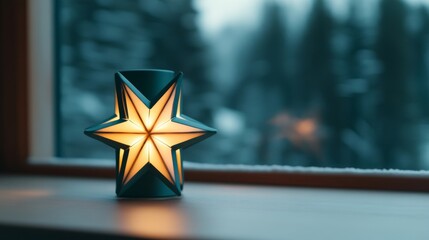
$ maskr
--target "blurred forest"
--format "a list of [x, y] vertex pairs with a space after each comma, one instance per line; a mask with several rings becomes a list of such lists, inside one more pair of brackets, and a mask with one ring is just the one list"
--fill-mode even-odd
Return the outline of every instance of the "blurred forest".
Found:
[[[62, 157], [83, 158], [113, 158], [113, 151], [106, 146], [83, 135], [83, 129], [113, 114], [113, 75], [117, 70], [150, 68], [184, 71], [184, 113], [218, 129], [218, 134], [206, 141], [184, 151], [184, 158], [189, 161], [208, 163], [370, 168], [429, 169], [429, 85], [429, 12], [427, 4], [416, 4], [403, 0], [346, 1], [346, 14], [336, 14], [332, 1], [312, 0], [306, 8], [305, 16], [298, 23], [289, 17], [294, 11], [286, 1], [257, 1], [258, 18], [255, 24], [227, 24], [216, 34], [207, 34], [201, 21], [202, 12], [196, 7], [199, 0], [127, 0], [119, 1], [97, 0], [61, 0], [56, 3], [57, 56], [58, 84], [57, 154]], [[247, 14], [244, 5], [238, 14]]]

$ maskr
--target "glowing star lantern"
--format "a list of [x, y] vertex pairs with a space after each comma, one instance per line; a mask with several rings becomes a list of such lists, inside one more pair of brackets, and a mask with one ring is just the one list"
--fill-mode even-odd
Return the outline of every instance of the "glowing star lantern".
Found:
[[183, 188], [183, 171], [181, 155], [181, 150], [214, 134], [216, 130], [208, 127], [186, 116], [181, 113], [181, 85], [182, 73], [175, 74], [174, 72], [162, 70], [135, 70], [131, 71], [122, 71], [115, 74], [115, 114], [110, 118], [100, 124], [85, 130], [85, 134], [109, 145], [116, 149], [116, 193], [118, 197], [161, 197], [180, 196]]

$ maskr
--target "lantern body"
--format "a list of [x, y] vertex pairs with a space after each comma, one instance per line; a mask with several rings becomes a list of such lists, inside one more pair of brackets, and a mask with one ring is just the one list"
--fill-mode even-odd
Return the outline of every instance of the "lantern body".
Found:
[[217, 131], [186, 116], [181, 113], [181, 91], [182, 73], [176, 73], [165, 70], [133, 70], [129, 71], [121, 71], [115, 74], [115, 114], [98, 125], [86, 129], [85, 134], [107, 144], [116, 149], [116, 193], [118, 197], [143, 197], [154, 198], [180, 196], [183, 188], [183, 165], [181, 157], [181, 150], [214, 134]]

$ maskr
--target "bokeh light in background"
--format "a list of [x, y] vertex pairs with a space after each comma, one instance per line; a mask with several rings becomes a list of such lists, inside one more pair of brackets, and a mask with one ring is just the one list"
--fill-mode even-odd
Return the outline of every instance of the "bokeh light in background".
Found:
[[251, 0], [214, 1], [196, 0], [127, 0], [123, 1], [103, 0], [58, 0], [56, 10], [58, 89], [58, 124], [57, 155], [68, 158], [111, 158], [113, 150], [84, 136], [82, 132], [84, 128], [113, 113], [113, 73], [123, 69], [158, 68], [185, 72], [184, 93], [184, 113], [219, 129], [216, 136], [184, 152], [184, 158], [190, 161], [206, 163], [370, 168], [429, 169], [429, 33], [429, 13], [427, 1], [408, 0], [283, 0], [273, 1]]

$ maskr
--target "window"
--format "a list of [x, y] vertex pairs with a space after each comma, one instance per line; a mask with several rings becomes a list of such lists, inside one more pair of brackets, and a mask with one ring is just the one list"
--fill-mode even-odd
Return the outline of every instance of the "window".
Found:
[[429, 90], [428, 59], [429, 13], [427, 4], [410, 1], [369, 0], [365, 1], [234, 1], [230, 2], [194, 0], [178, 1], [83, 1], [59, 0], [56, 7], [57, 95], [57, 154], [62, 157], [87, 158], [112, 158], [113, 152], [106, 151], [107, 147], [84, 136], [82, 130], [112, 113], [113, 99], [113, 73], [121, 69], [146, 68], [163, 68], [185, 72], [185, 112], [219, 130], [218, 135], [184, 152], [184, 158], [194, 162], [224, 164], [311, 166], [317, 167], [420, 170], [429, 168], [427, 129], [429, 121]]
[[[1, 126], [0, 136], [3, 143], [0, 149], [0, 171], [26, 173], [84, 176], [96, 176], [113, 177], [114, 173], [111, 167], [111, 161], [91, 161], [86, 158], [81, 161], [74, 159], [67, 161], [63, 159], [52, 162], [49, 157], [53, 156], [53, 124], [54, 115], [53, 106], [56, 101], [50, 96], [51, 90], [55, 85], [49, 69], [56, 66], [50, 57], [49, 49], [53, 46], [53, 38], [49, 30], [52, 23], [52, 1], [48, 0], [40, 1], [29, 1], [21, 0], [9, 5], [1, 16], [8, 20], [8, 24], [1, 25], [0, 31], [4, 37], [0, 44], [2, 51], [2, 67], [8, 71], [1, 71], [2, 79], [13, 79], [13, 81], [2, 81], [0, 90], [2, 98], [0, 107], [1, 112], [8, 113], [7, 117], [1, 119]], [[413, 171], [351, 170], [347, 168], [318, 168], [277, 166], [273, 167], [269, 165], [265, 167], [255, 168], [251, 166], [238, 168], [237, 165], [189, 165], [186, 171], [186, 180], [236, 182], [259, 184], [274, 184], [319, 187], [337, 187], [379, 189], [429, 191], [429, 179], [425, 171]], [[407, 11], [422, 8], [411, 1], [405, 4]], [[37, 164], [27, 161], [27, 157], [38, 158]], [[406, 26], [422, 26], [410, 20]], [[28, 17], [25, 13], [28, 5], [29, 11]], [[106, 163], [107, 168], [100, 165], [102, 162]], [[28, 65], [30, 69], [26, 71]]]

